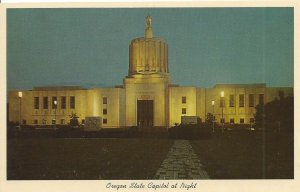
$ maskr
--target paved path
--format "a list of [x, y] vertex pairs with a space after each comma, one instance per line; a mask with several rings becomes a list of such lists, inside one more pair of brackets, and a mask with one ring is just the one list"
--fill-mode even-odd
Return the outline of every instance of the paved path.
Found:
[[168, 153], [166, 158], [163, 162], [160, 167], [157, 171], [154, 179], [209, 179], [209, 177], [205, 170], [203, 170], [202, 165], [189, 142], [190, 141], [184, 140], [175, 140], [173, 145]]

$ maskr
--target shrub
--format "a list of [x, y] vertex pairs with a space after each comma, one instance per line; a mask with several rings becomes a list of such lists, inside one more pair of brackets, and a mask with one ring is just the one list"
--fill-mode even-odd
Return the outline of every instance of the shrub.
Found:
[[181, 124], [177, 126], [171, 127], [169, 130], [169, 137], [173, 139], [207, 139], [211, 137], [212, 129], [212, 128], [209, 124], [205, 123], [201, 123], [199, 124]]

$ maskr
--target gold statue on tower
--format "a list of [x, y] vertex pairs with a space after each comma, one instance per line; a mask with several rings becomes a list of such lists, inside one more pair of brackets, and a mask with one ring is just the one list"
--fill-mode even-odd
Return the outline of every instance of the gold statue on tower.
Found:
[[151, 28], [151, 16], [148, 15], [146, 18], [146, 24], [147, 28]]
[[148, 15], [146, 18], [146, 22], [145, 37], [148, 38], [152, 38], [153, 36], [152, 32], [151, 23], [152, 21], [151, 16]]

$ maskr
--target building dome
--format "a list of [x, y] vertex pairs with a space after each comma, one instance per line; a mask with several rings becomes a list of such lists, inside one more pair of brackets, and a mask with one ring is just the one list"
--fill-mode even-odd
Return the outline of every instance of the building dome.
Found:
[[128, 75], [130, 76], [136, 74], [148, 74], [157, 73], [164, 74], [168, 73], [168, 45], [165, 40], [161, 38], [153, 37], [152, 33], [151, 22], [151, 16], [146, 16], [146, 22], [145, 37], [136, 38], [132, 40], [129, 49], [129, 70]]

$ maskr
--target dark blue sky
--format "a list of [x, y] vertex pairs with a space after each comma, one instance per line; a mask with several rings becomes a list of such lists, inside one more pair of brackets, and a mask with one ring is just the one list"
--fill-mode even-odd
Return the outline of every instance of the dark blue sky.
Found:
[[269, 86], [293, 86], [293, 65], [294, 61], [293, 18], [293, 8], [167, 8], [145, 9], [116, 9], [8, 9], [7, 14], [7, 80], [8, 90], [23, 89], [31, 89], [35, 86], [60, 85], [78, 85], [86, 87], [109, 87], [121, 84], [128, 71], [128, 48], [131, 40], [137, 37], [144, 36], [145, 18], [149, 13], [152, 17], [152, 26], [154, 35], [164, 38], [169, 43], [169, 66], [172, 83], [184, 86], [211, 87], [218, 83], [265, 83]]

